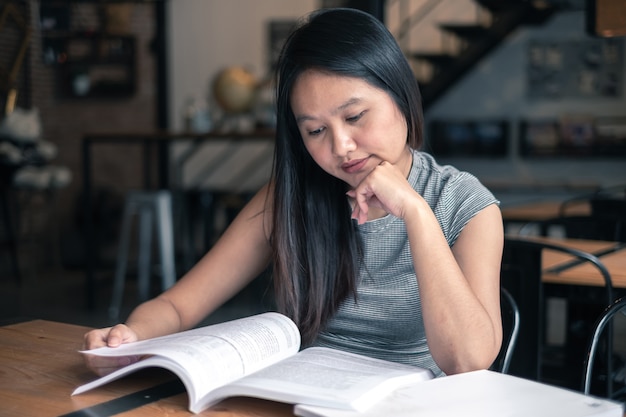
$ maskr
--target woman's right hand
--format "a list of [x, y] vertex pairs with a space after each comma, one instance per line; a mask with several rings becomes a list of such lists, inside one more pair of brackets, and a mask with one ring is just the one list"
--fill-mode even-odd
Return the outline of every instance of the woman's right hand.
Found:
[[[139, 336], [130, 328], [123, 324], [119, 324], [111, 327], [89, 331], [84, 337], [83, 350], [89, 350], [104, 346], [113, 347], [117, 347], [122, 344], [137, 341]], [[99, 357], [94, 355], [84, 354], [86, 366], [99, 376], [108, 374], [122, 367], [126, 366], [139, 360], [140, 356], [108, 357]]]

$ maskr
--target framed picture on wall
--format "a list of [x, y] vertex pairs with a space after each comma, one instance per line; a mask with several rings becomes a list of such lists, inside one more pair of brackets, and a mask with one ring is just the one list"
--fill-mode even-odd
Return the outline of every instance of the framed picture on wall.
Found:
[[626, 117], [610, 117], [597, 117], [594, 121], [595, 140], [594, 144], [600, 154], [609, 154], [616, 157], [626, 158]]
[[560, 127], [561, 139], [564, 147], [569, 149], [574, 152], [579, 151], [586, 153], [590, 151], [594, 141], [594, 135], [593, 117], [586, 115], [577, 115], [573, 116], [565, 116], [560, 119]]
[[559, 122], [554, 119], [537, 119], [535, 120], [523, 121], [520, 125], [520, 155], [526, 156], [555, 155], [558, 151], [560, 144]]
[[476, 157], [505, 157], [508, 151], [509, 131], [509, 123], [505, 120], [434, 120], [429, 123], [427, 150], [436, 156], [446, 157], [451, 156]]
[[273, 20], [268, 23], [268, 73], [273, 73], [275, 69], [282, 47], [287, 38], [297, 23], [296, 20]]
[[618, 97], [622, 95], [624, 79], [623, 69], [624, 51], [624, 43], [619, 39], [581, 39], [577, 40], [533, 40], [529, 42], [528, 51], [527, 84], [528, 96], [532, 99], [590, 98], [597, 97]]

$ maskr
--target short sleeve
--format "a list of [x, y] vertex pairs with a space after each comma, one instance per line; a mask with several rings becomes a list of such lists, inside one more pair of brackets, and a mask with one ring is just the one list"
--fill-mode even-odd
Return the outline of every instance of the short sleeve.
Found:
[[434, 206], [433, 210], [441, 226], [445, 236], [450, 246], [452, 246], [467, 223], [479, 212], [486, 207], [492, 204], [499, 204], [499, 202], [491, 192], [474, 176], [466, 172], [457, 172], [456, 174], [448, 178], [443, 187], [438, 200]]

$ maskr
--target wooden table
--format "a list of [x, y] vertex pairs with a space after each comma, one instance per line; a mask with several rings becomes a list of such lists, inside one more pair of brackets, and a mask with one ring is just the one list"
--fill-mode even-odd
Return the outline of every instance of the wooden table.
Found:
[[[626, 288], [626, 243], [620, 242], [580, 239], [536, 236], [508, 236], [516, 240], [541, 242], [578, 250], [588, 253], [597, 257], [606, 267], [611, 276], [611, 281], [614, 288]], [[600, 287], [604, 286], [605, 282], [600, 272], [588, 262], [583, 262], [576, 264], [572, 264], [573, 258], [570, 254], [544, 249], [541, 255], [542, 282], [550, 284], [578, 285]]]
[[[516, 223], [523, 223], [541, 221], [545, 221], [556, 218], [560, 215], [560, 211], [563, 201], [557, 201], [550, 200], [548, 201], [541, 201], [501, 208], [502, 216], [505, 222]], [[586, 202], [580, 202], [567, 207], [567, 215], [589, 215], [591, 211], [590, 205]]]
[[[187, 395], [182, 393], [157, 399], [159, 395], [154, 388], [173, 380], [170, 374], [157, 370], [143, 370], [78, 396], [69, 396], [74, 388], [95, 378], [85, 367], [82, 357], [77, 351], [80, 347], [82, 336], [89, 329], [85, 327], [41, 320], [36, 320], [0, 327], [0, 415], [15, 417], [49, 416], [68, 417], [101, 417], [113, 415], [143, 417], [167, 416], [172, 417], [193, 416], [187, 409]], [[293, 417], [291, 405], [277, 403], [250, 398], [239, 398], [227, 399], [198, 415], [208, 417]], [[133, 405], [131, 401], [145, 403], [141, 406]]]
[[[101, 417], [120, 413], [124, 416], [152, 417], [163, 416], [193, 416], [187, 409], [187, 394], [181, 393], [167, 397], [167, 389], [160, 393], [153, 387], [161, 387], [173, 378], [166, 371], [154, 370], [142, 371], [86, 393], [71, 397], [70, 393], [78, 386], [96, 377], [85, 367], [82, 356], [77, 352], [81, 346], [83, 334], [90, 329], [86, 327], [40, 320], [26, 322], [0, 327], [0, 415], [15, 417], [51, 416], [79, 417], [96, 416]], [[236, 417], [293, 416], [291, 405], [248, 398], [231, 398], [200, 414], [201, 416], [222, 417]], [[133, 401], [146, 404], [141, 406], [133, 405]]]
[[551, 222], [566, 213], [569, 216], [587, 216], [591, 214], [591, 207], [588, 201], [579, 201], [568, 203], [565, 213], [561, 212], [564, 201], [547, 200], [549, 201], [540, 201], [507, 207], [503, 207], [501, 210], [504, 225], [506, 230], [512, 225], [536, 224], [539, 229], [539, 234], [543, 236], [548, 236]]
[[[586, 245], [577, 245], [571, 238], [568, 244], [571, 247], [592, 253], [597, 255], [600, 260], [606, 267], [611, 275], [611, 281], [614, 288], [626, 288], [626, 244], [619, 244], [607, 245], [597, 251], [585, 249]], [[543, 277], [543, 281], [547, 283], [576, 285], [591, 286], [604, 286], [604, 282], [598, 270], [587, 262], [580, 265], [570, 267], [557, 273], [545, 271]], [[547, 269], [566, 263], [569, 260], [561, 254], [545, 253], [543, 265]]]
[[[611, 275], [611, 281], [614, 288], [626, 288], [626, 244], [618, 242], [598, 241], [593, 240], [543, 237], [529, 237], [528, 239], [549, 243], [583, 251], [596, 256], [606, 267]], [[565, 265], [573, 259], [566, 254], [545, 250], [542, 257], [542, 267], [544, 271], [542, 277], [543, 283], [591, 286], [604, 286], [604, 281], [599, 271], [588, 262], [579, 265], [567, 267], [557, 272], [551, 270]]]

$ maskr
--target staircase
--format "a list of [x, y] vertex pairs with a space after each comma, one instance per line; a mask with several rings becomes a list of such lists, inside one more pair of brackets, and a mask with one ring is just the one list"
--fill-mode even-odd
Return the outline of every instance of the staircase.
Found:
[[[545, 22], [557, 11], [557, 7], [544, 1], [522, 0], [473, 0], [477, 14], [475, 23], [436, 23], [437, 30], [441, 32], [442, 50], [437, 52], [404, 50], [415, 71], [421, 89], [424, 111], [428, 108], [483, 58], [501, 43], [509, 34], [522, 25], [539, 25]], [[412, 28], [433, 19], [436, 10], [447, 7], [453, 12], [461, 3], [456, 0], [422, 0], [418, 8], [403, 17], [399, 23], [396, 37], [401, 46], [407, 44], [405, 37], [410, 36]], [[389, 0], [388, 6], [394, 3], [405, 3], [419, 0]], [[396, 4], [396, 8], [407, 10], [406, 5]]]

